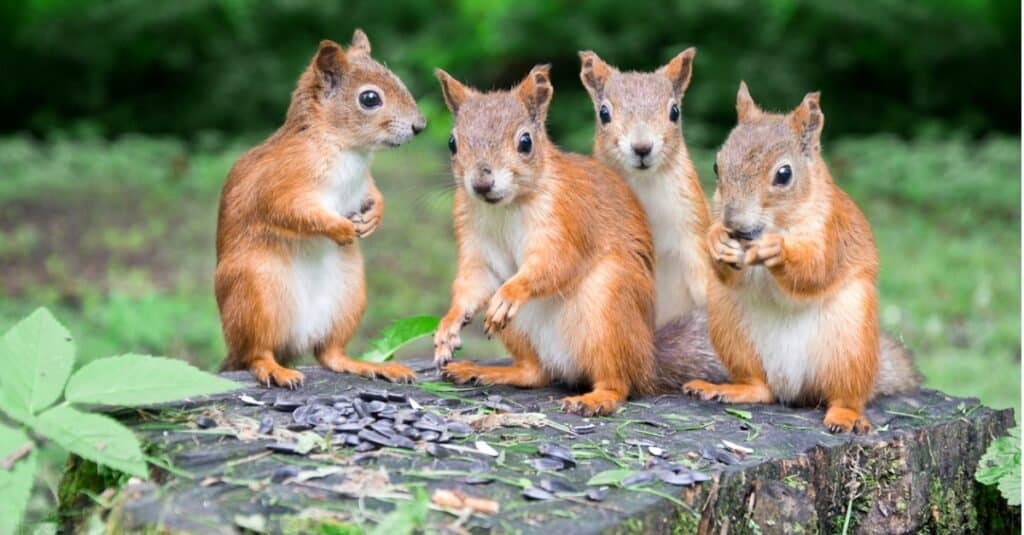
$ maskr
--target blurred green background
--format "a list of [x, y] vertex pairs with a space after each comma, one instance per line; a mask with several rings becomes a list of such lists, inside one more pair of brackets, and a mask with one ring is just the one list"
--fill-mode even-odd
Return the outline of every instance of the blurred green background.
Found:
[[[296, 78], [324, 37], [346, 43], [357, 25], [368, 31], [376, 56], [403, 77], [431, 122], [426, 135], [378, 157], [373, 171], [388, 203], [383, 226], [365, 245], [369, 275], [369, 308], [352, 353], [393, 319], [416, 314], [444, 314], [454, 265], [445, 141], [450, 123], [431, 72], [437, 65], [480, 88], [510, 86], [535, 63], [552, 62], [556, 94], [549, 121], [553, 138], [572, 150], [589, 151], [594, 111], [578, 80], [578, 49], [593, 49], [620, 68], [652, 70], [689, 45], [698, 47], [693, 80], [683, 105], [683, 128], [710, 196], [712, 155], [734, 123], [734, 97], [739, 80], [746, 79], [756, 100], [767, 109], [790, 109], [810, 90], [821, 90], [826, 122], [824, 149], [838, 183], [853, 195], [873, 224], [882, 255], [881, 314], [884, 326], [915, 350], [930, 387], [1020, 409], [1020, 2], [991, 0], [936, 0], [644, 2], [491, 0], [366, 2], [297, 0], [260, 1], [29, 0], [0, 2], [0, 64], [5, 67], [0, 97], [0, 329], [44, 304], [69, 325], [80, 347], [80, 361], [127, 351], [171, 355], [212, 370], [224, 354], [212, 289], [215, 211], [223, 178], [237, 157], [280, 125]], [[33, 510], [45, 511], [59, 473], [56, 457], [43, 474]], [[464, 353], [473, 356], [498, 354], [501, 348], [477, 337]], [[403, 356], [427, 354], [427, 346], [418, 344]]]

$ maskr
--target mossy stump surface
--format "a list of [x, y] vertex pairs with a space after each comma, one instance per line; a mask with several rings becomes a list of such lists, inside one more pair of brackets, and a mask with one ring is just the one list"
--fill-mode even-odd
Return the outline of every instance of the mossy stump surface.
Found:
[[[250, 530], [278, 533], [349, 533], [354, 525], [368, 531], [396, 508], [443, 488], [497, 501], [501, 512], [490, 516], [455, 514], [432, 507], [422, 525], [429, 531], [556, 533], [912, 533], [1009, 533], [1020, 531], [1020, 511], [972, 479], [978, 460], [991, 440], [1013, 425], [1012, 410], [990, 410], [973, 399], [957, 399], [926, 389], [913, 396], [876, 399], [867, 412], [876, 430], [864, 436], [830, 435], [822, 426], [823, 410], [777, 406], [724, 405], [675, 396], [634, 399], [613, 417], [585, 419], [561, 412], [559, 400], [570, 392], [561, 388], [526, 390], [498, 387], [458, 387], [439, 382], [426, 362], [413, 362], [421, 377], [420, 385], [395, 385], [307, 368], [305, 386], [294, 392], [257, 386], [245, 372], [224, 374], [248, 386], [231, 394], [151, 410], [116, 414], [138, 433], [164, 468], [154, 468], [152, 481], [130, 483], [115, 496], [103, 519], [117, 530], [228, 533]], [[291, 413], [242, 402], [241, 395], [272, 403], [279, 394], [304, 400], [356, 395], [368, 389], [404, 394], [430, 412], [469, 418], [486, 413], [540, 413], [525, 419], [542, 427], [499, 427], [450, 440], [457, 449], [444, 459], [427, 454], [421, 442], [415, 451], [391, 447], [364, 453], [320, 439], [307, 454], [278, 453], [267, 445], [292, 440], [296, 435], [269, 437], [258, 432], [259, 421], [269, 414], [278, 432], [293, 422]], [[602, 502], [593, 502], [584, 495], [590, 477], [610, 469], [642, 470], [656, 462], [684, 465], [711, 478], [689, 486], [675, 486], [659, 481], [610, 488]], [[538, 444], [559, 443], [573, 452], [577, 466], [558, 471], [539, 471], [530, 464], [539, 457]], [[546, 478], [579, 492], [536, 502], [522, 496], [527, 479], [535, 487]], [[474, 451], [479, 440], [494, 448], [497, 457]]]

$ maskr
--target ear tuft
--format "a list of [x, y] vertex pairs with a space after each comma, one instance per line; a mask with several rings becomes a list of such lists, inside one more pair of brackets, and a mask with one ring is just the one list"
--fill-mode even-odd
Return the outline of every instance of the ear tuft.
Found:
[[737, 95], [736, 108], [739, 121], [744, 122], [759, 118], [763, 113], [753, 100], [746, 85], [745, 81], [741, 81]]
[[456, 115], [463, 102], [472, 95], [473, 90], [464, 85], [442, 69], [436, 68], [434, 72], [440, 83], [445, 102], [451, 112]]
[[790, 126], [799, 139], [800, 149], [805, 155], [809, 156], [820, 149], [820, 138], [824, 123], [824, 115], [820, 106], [820, 92], [813, 92], [807, 94], [801, 103], [789, 116]]
[[354, 32], [350, 48], [350, 50], [354, 50], [369, 54], [371, 53], [371, 44], [365, 32], [361, 29], [357, 28]]
[[526, 107], [531, 117], [535, 122], [543, 123], [546, 118], [547, 110], [553, 94], [553, 89], [550, 79], [550, 64], [536, 65], [515, 90], [519, 97]]
[[664, 66], [662, 70], [665, 75], [669, 78], [677, 95], [681, 97], [688, 87], [691, 80], [693, 62], [697, 51], [695, 47], [690, 47], [677, 55]]
[[583, 84], [595, 101], [600, 99], [603, 93], [606, 82], [611, 73], [611, 67], [606, 63], [593, 51], [588, 50], [578, 52], [581, 59], [581, 67], [580, 78]]
[[321, 81], [325, 95], [329, 97], [334, 94], [340, 84], [341, 78], [346, 66], [346, 61], [341, 49], [340, 45], [333, 41], [325, 39], [321, 41], [315, 61], [315, 65], [319, 75], [318, 78]]

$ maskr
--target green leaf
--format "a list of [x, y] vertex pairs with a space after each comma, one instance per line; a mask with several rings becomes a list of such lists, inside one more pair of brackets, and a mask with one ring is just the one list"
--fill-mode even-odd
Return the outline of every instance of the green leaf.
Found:
[[431, 334], [436, 330], [439, 323], [439, 318], [435, 316], [415, 316], [396, 321], [382, 332], [376, 339], [370, 342], [371, 348], [358, 358], [371, 362], [382, 362], [391, 358], [395, 352], [403, 346], [417, 339]]
[[214, 394], [241, 388], [240, 384], [200, 370], [181, 360], [129, 354], [95, 360], [84, 366], [73, 375], [68, 383], [65, 395], [66, 400], [73, 403], [81, 403], [128, 406], [159, 403], [179, 400], [187, 397]]
[[730, 408], [725, 408], [725, 412], [729, 414], [744, 420], [750, 420], [752, 417], [752, 413], [749, 411], [734, 408], [728, 407]]
[[985, 485], [996, 485], [1010, 505], [1021, 505], [1021, 447], [1020, 428], [1016, 427], [1009, 430], [1009, 436], [999, 437], [993, 440], [980, 460], [975, 475], [975, 479]]
[[0, 337], [0, 369], [5, 370], [0, 375], [0, 408], [15, 420], [25, 423], [34, 415], [52, 405], [59, 397], [74, 363], [74, 346], [70, 334], [53, 316], [46, 308], [39, 308]]
[[36, 453], [32, 441], [24, 431], [0, 425], [0, 461], [6, 460], [9, 456], [18, 452], [23, 452], [26, 446], [33, 448], [13, 464], [8, 470], [0, 466], [0, 534], [15, 533], [22, 520], [31, 492], [37, 466]]
[[392, 512], [387, 515], [370, 531], [368, 535], [410, 535], [417, 529], [423, 527], [429, 508], [429, 500], [423, 488], [418, 488], [414, 500], [398, 505]]
[[146, 464], [138, 440], [130, 430], [111, 418], [106, 416], [79, 411], [68, 405], [59, 405], [40, 414], [35, 423], [34, 429], [49, 438], [64, 448], [84, 458], [123, 472], [145, 478], [148, 474]]
[[624, 479], [635, 473], [635, 470], [625, 469], [610, 469], [596, 474], [587, 481], [587, 486], [620, 485]]

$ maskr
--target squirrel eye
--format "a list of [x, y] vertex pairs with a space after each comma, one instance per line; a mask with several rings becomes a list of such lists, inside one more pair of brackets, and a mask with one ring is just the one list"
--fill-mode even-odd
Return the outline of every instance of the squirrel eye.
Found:
[[607, 106], [602, 104], [599, 110], [599, 117], [602, 124], [608, 124], [611, 120], [611, 115], [610, 111]]
[[362, 91], [358, 97], [360, 105], [365, 109], [371, 109], [376, 108], [382, 105], [382, 101], [378, 93], [372, 90]]
[[673, 104], [671, 107], [669, 117], [670, 121], [674, 123], [678, 121], [680, 114], [679, 108], [677, 104]]
[[717, 179], [719, 172], [718, 166], [716, 161], [713, 165], [713, 171]]
[[457, 148], [456, 141], [453, 134], [449, 137], [448, 143], [448, 147], [450, 151], [453, 155], [457, 153]]
[[792, 171], [790, 165], [784, 165], [777, 170], [773, 179], [773, 185], [778, 186], [785, 186], [789, 184], [792, 178]]
[[531, 153], [532, 147], [532, 139], [529, 133], [523, 133], [519, 138], [517, 148], [518, 152], [525, 154]]

